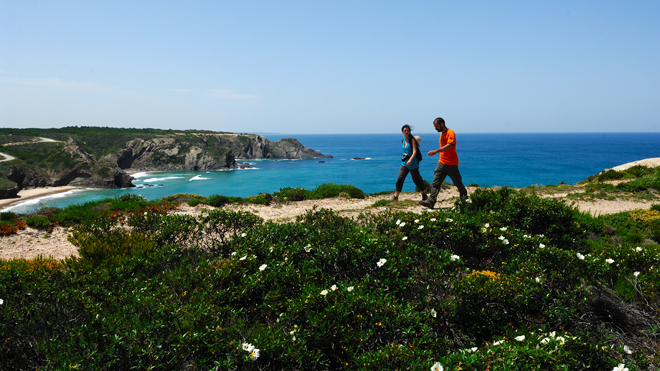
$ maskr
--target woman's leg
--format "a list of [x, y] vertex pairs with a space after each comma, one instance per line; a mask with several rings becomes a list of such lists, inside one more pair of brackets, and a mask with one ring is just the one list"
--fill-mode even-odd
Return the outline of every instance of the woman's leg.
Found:
[[412, 169], [410, 170], [411, 176], [412, 178], [417, 187], [419, 188], [422, 195], [422, 199], [425, 200], [427, 199], [426, 191], [426, 187], [424, 182], [419, 171], [419, 169]]
[[403, 166], [400, 167], [395, 187], [395, 191], [394, 200], [398, 200], [398, 197], [402, 189], [406, 176], [408, 175], [409, 169]]

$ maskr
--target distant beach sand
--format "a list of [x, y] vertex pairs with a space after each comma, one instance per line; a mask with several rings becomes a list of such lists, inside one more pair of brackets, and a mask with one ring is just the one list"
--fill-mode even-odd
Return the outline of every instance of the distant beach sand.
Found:
[[0, 199], [0, 212], [4, 208], [12, 205], [12, 204], [34, 198], [48, 196], [48, 195], [60, 193], [75, 189], [79, 189], [81, 187], [67, 186], [62, 186], [60, 187], [54, 187], [36, 188], [32, 189], [22, 190], [18, 192], [18, 198], [4, 199]]

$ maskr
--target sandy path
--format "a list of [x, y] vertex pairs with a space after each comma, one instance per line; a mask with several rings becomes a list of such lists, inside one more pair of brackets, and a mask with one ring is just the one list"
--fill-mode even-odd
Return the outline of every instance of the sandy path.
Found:
[[[362, 211], [378, 213], [386, 209], [385, 207], [371, 207], [375, 202], [385, 199], [390, 199], [392, 195], [382, 195], [362, 199], [345, 199], [337, 198], [318, 200], [309, 200], [268, 206], [258, 205], [229, 205], [226, 209], [247, 211], [259, 216], [266, 220], [281, 222], [294, 221], [296, 216], [303, 214], [314, 207], [331, 209], [346, 217], [356, 217]], [[18, 258], [33, 259], [40, 255], [47, 257], [51, 256], [56, 259], [63, 259], [72, 255], [77, 255], [77, 248], [66, 239], [68, 231], [62, 228], [56, 228], [52, 234], [48, 235], [43, 231], [28, 228], [14, 235], [0, 237], [0, 259], [13, 259]], [[648, 209], [651, 204], [660, 202], [649, 202], [618, 200], [612, 201], [598, 200], [596, 201], [582, 201], [576, 202], [579, 209], [597, 215], [621, 212], [638, 208]], [[400, 201], [396, 203], [396, 210], [420, 213], [429, 211], [416, 204], [421, 198], [419, 194], [401, 193]], [[457, 190], [453, 187], [448, 190], [443, 190], [436, 205], [436, 209], [452, 207], [454, 201], [458, 196]], [[201, 204], [193, 208], [183, 203], [175, 212], [181, 212], [192, 215], [199, 215], [206, 206]], [[476, 188], [468, 187], [469, 193], [473, 193]], [[551, 195], [547, 197], [560, 197], [564, 195]]]

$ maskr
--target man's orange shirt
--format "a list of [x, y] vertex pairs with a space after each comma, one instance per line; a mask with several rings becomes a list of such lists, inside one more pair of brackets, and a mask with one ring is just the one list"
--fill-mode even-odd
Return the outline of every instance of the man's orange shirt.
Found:
[[446, 129], [448, 130], [442, 134], [439, 140], [441, 148], [449, 143], [453, 143], [454, 145], [448, 149], [440, 153], [440, 157], [439, 162], [445, 165], [458, 165], [459, 163], [458, 157], [456, 151], [456, 140], [454, 131], [450, 129]]

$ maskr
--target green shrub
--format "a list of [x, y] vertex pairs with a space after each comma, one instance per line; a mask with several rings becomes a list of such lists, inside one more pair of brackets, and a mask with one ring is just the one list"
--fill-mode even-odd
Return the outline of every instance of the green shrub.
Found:
[[210, 195], [205, 201], [206, 204], [213, 207], [221, 207], [227, 204], [234, 203], [238, 203], [243, 201], [244, 200], [240, 197], [229, 197], [221, 195]]
[[652, 211], [660, 211], [660, 204], [655, 204], [650, 207], [651, 212]]
[[30, 216], [26, 218], [25, 219], [26, 224], [31, 227], [33, 228], [40, 229], [45, 229], [50, 228], [52, 224], [50, 220], [46, 217], [41, 215], [33, 215], [35, 216]]
[[270, 205], [271, 201], [273, 200], [273, 196], [269, 194], [260, 194], [256, 196], [252, 196], [244, 198], [244, 201], [251, 204]]
[[298, 187], [286, 187], [284, 188], [280, 188], [279, 192], [274, 192], [276, 193], [272, 194], [280, 200], [285, 202], [288, 201], [301, 201], [305, 200], [310, 192], [304, 188]]
[[18, 218], [18, 214], [17, 214], [13, 212], [1, 212], [0, 215], [0, 221], [10, 221], [14, 220]]
[[358, 188], [352, 185], [344, 185], [338, 184], [326, 183], [318, 186], [307, 195], [308, 199], [320, 199], [336, 197], [342, 192], [345, 192], [351, 196], [351, 198], [355, 198], [362, 199], [366, 198], [366, 194]]
[[191, 199], [187, 201], [187, 203], [189, 206], [194, 207], [200, 203], [199, 199], [195, 198], [191, 198]]

